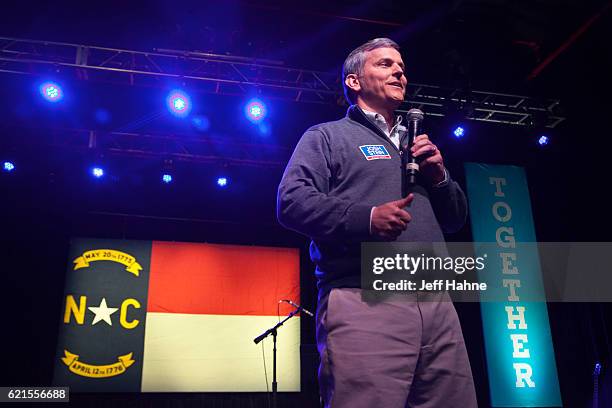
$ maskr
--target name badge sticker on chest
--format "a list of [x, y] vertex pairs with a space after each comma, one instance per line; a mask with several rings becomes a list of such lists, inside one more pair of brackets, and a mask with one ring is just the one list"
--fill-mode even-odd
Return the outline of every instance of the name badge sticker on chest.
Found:
[[388, 159], [392, 159], [389, 153], [384, 145], [363, 145], [359, 147], [361, 151], [367, 160]]

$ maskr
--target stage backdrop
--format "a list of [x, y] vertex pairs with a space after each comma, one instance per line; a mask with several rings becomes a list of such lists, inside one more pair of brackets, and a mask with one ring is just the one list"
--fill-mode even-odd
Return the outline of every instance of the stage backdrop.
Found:
[[[262, 344], [254, 345], [253, 339], [278, 321], [277, 313], [279, 306], [281, 315], [291, 311], [287, 304], [278, 305], [279, 299], [289, 299], [299, 303], [299, 249], [165, 242], [83, 239], [74, 239], [71, 244], [60, 330], [54, 372], [54, 385], [69, 385], [72, 391], [113, 392], [253, 392], [267, 391]], [[279, 391], [300, 391], [300, 321], [299, 314], [278, 330], [278, 371]], [[265, 362], [270, 383], [272, 372], [272, 346], [270, 338], [264, 340]]]
[[[472, 230], [474, 242], [483, 244], [475, 247], [477, 256], [483, 256], [488, 251], [488, 258], [497, 260], [487, 263], [487, 267], [478, 273], [479, 281], [487, 283], [488, 289], [481, 297], [481, 309], [492, 407], [539, 407], [562, 406], [546, 302], [526, 302], [520, 295], [531, 294], [532, 299], [545, 299], [528, 188], [524, 170], [520, 167], [467, 163], [465, 167]], [[523, 243], [535, 243], [532, 245], [517, 245]]]

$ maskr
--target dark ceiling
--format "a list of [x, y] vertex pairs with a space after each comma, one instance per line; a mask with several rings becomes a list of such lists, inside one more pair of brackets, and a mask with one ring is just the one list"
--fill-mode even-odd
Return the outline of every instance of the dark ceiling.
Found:
[[[542, 93], [555, 98], [561, 73], [580, 72], [585, 65], [608, 73], [611, 67], [608, 41], [610, 37], [610, 3], [602, 0], [470, 0], [411, 2], [394, 2], [344, 0], [323, 2], [319, 1], [166, 1], [155, 0], [146, 2], [38, 2], [5, 2], [0, 20], [0, 35], [141, 50], [160, 48], [194, 50], [254, 57], [282, 61], [285, 65], [327, 71], [337, 70], [350, 49], [374, 37], [389, 36], [402, 45], [410, 79], [416, 82], [504, 92]], [[541, 63], [543, 69], [531, 80], [526, 79]]]

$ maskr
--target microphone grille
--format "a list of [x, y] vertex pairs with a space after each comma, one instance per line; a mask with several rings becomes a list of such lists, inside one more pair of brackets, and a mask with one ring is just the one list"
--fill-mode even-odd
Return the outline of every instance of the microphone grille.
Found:
[[424, 118], [424, 113], [420, 109], [412, 108], [414, 109], [410, 109], [407, 113], [407, 119], [410, 120], [423, 120]]

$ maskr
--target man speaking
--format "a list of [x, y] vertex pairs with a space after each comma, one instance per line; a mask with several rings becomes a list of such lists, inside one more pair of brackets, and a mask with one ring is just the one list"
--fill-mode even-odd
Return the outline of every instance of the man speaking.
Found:
[[[319, 384], [326, 408], [376, 408], [477, 407], [472, 375], [459, 322], [452, 302], [397, 299], [393, 297], [377, 302], [365, 301], [360, 288], [360, 242], [378, 241], [443, 242], [443, 232], [455, 232], [464, 225], [467, 213], [465, 195], [445, 168], [442, 154], [425, 134], [418, 135], [407, 152], [399, 145], [407, 131], [402, 117], [393, 114], [404, 98], [407, 82], [398, 45], [390, 39], [376, 38], [358, 47], [349, 54], [343, 65], [344, 94], [351, 105], [345, 117], [336, 121], [312, 126], [301, 138], [288, 164], [279, 187], [277, 207], [278, 219], [284, 226], [311, 237], [310, 255], [316, 266], [319, 292], [317, 312], [317, 342], [320, 355]], [[419, 168], [418, 181], [405, 198], [401, 195], [405, 176], [401, 155], [412, 154]]]

